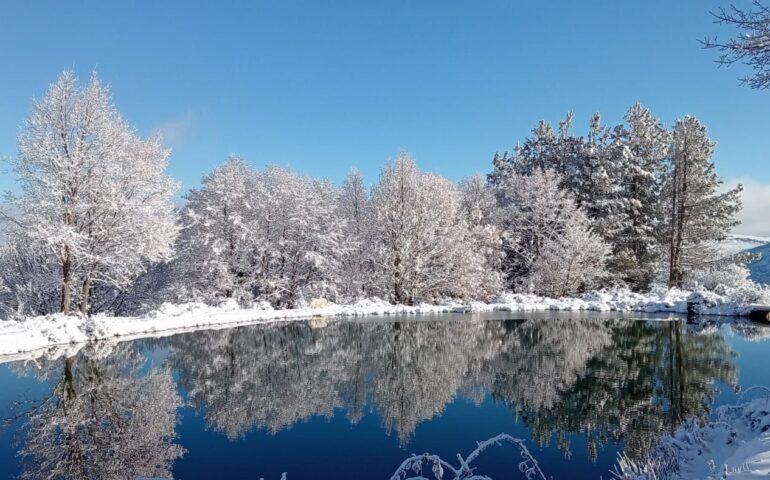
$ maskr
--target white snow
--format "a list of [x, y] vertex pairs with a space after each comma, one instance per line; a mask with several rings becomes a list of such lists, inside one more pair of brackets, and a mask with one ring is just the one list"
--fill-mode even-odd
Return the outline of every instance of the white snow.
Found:
[[720, 243], [719, 248], [720, 252], [727, 257], [744, 251], [750, 250], [763, 245], [770, 244], [770, 237], [764, 237], [734, 234], [730, 234], [725, 240]]
[[760, 258], [751, 262], [748, 266], [750, 273], [750, 279], [759, 284], [770, 284], [770, 237], [763, 237], [731, 234], [719, 246], [721, 253], [725, 256], [730, 256], [739, 253], [749, 251], [760, 255]]
[[643, 461], [635, 462], [621, 455], [617, 476], [625, 480], [682, 479], [727, 479], [744, 480], [769, 477], [770, 470], [770, 397], [765, 387], [756, 387], [765, 395], [746, 401], [740, 401], [735, 405], [720, 406], [716, 410], [711, 421], [703, 425], [691, 419], [683, 423], [673, 435], [662, 437]]
[[414, 306], [392, 305], [380, 299], [366, 299], [347, 305], [313, 301], [310, 306], [295, 309], [277, 310], [264, 303], [252, 308], [240, 308], [234, 300], [218, 306], [211, 306], [201, 303], [165, 304], [157, 310], [145, 315], [133, 317], [116, 317], [100, 314], [87, 318], [72, 315], [66, 316], [59, 314], [26, 318], [20, 321], [0, 321], [0, 361], [17, 358], [16, 354], [34, 351], [54, 346], [64, 346], [99, 340], [121, 340], [168, 335], [187, 330], [223, 328], [241, 324], [294, 320], [318, 317], [344, 317], [382, 315], [424, 314], [496, 311], [527, 312], [554, 310], [558, 311], [637, 312], [687, 314], [688, 302], [695, 302], [699, 313], [705, 315], [740, 316], [748, 313], [750, 305], [743, 301], [741, 295], [725, 296], [706, 291], [691, 292], [675, 289], [657, 289], [644, 295], [626, 290], [604, 290], [587, 293], [582, 296], [554, 299], [528, 294], [505, 294], [492, 303], [465, 303], [453, 301], [438, 305], [424, 304]]

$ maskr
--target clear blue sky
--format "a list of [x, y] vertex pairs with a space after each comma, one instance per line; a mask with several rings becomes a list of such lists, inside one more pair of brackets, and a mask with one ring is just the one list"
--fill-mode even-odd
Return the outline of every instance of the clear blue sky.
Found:
[[[577, 127], [582, 134], [592, 111], [601, 111], [607, 123], [617, 123], [631, 103], [639, 100], [667, 123], [689, 112], [701, 118], [718, 144], [716, 159], [719, 173], [729, 179], [748, 178], [770, 184], [770, 92], [753, 91], [737, 84], [743, 68], [718, 69], [712, 61], [716, 52], [702, 51], [697, 40], [708, 34], [731, 32], [713, 23], [707, 11], [730, 1], [604, 1], [598, 2], [430, 1], [260, 1], [4, 2], [0, 8], [0, 155], [15, 155], [18, 127], [29, 112], [32, 99], [40, 96], [64, 67], [75, 70], [84, 81], [93, 68], [111, 86], [115, 102], [127, 120], [143, 133], [163, 130], [172, 149], [171, 173], [188, 187], [197, 185], [201, 176], [234, 152], [255, 166], [276, 163], [337, 182], [355, 165], [373, 182], [383, 163], [403, 148], [411, 152], [423, 168], [457, 179], [475, 172], [487, 172], [493, 152], [512, 148], [541, 117], [556, 123], [567, 110], [575, 110]], [[12, 188], [11, 175], [3, 172], [0, 189]]]

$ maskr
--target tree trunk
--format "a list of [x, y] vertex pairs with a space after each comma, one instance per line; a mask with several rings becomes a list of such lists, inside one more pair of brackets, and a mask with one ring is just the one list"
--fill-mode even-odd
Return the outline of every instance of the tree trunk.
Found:
[[62, 278], [61, 297], [60, 312], [66, 314], [70, 314], [71, 298], [72, 268], [72, 260], [69, 246], [65, 246], [65, 253], [62, 265]]
[[[682, 229], [684, 226], [683, 212], [679, 204], [684, 205], [684, 191], [686, 187], [686, 175], [682, 175], [682, 170], [686, 168], [687, 157], [686, 144], [678, 156], [674, 160], [674, 169], [672, 177], [673, 182], [672, 186], [671, 225], [670, 224], [671, 231], [669, 249], [669, 276], [668, 287], [681, 287], [682, 280], [681, 269], [681, 255]], [[680, 176], [683, 177], [680, 185]]]
[[684, 230], [686, 227], [686, 207], [688, 184], [688, 175], [689, 159], [687, 155], [686, 144], [685, 140], [685, 147], [681, 165], [682, 175], [681, 190], [679, 195], [680, 199], [678, 203], [676, 247], [677, 255], [676, 269], [671, 272], [673, 279], [674, 286], [681, 288], [683, 281], [682, 249], [683, 249]]
[[89, 308], [89, 302], [92, 283], [91, 275], [89, 273], [86, 277], [83, 283], [82, 289], [82, 293], [80, 307], [80, 313], [87, 316]]

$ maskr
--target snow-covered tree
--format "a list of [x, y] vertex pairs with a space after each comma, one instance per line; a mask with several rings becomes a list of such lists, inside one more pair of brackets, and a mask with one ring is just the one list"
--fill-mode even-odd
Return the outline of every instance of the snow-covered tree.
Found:
[[[559, 289], [535, 283], [548, 279], [549, 285], [556, 285], [554, 276], [565, 275], [563, 279], [570, 287], [565, 289], [570, 293], [593, 285], [597, 279], [604, 274], [604, 259], [607, 247], [591, 229], [587, 216], [576, 204], [572, 194], [560, 187], [562, 180], [553, 170], [534, 170], [530, 175], [516, 174], [509, 177], [504, 184], [498, 187], [499, 197], [505, 199], [497, 214], [498, 224], [502, 230], [505, 250], [504, 270], [510, 286], [517, 289], [542, 293], [551, 293]], [[585, 271], [585, 277], [576, 267], [592, 260], [597, 262]], [[583, 251], [577, 253], [570, 247], [569, 242], [578, 242]], [[576, 263], [564, 263], [565, 257], [575, 256]]]
[[662, 173], [669, 151], [670, 136], [658, 119], [654, 118], [649, 110], [636, 103], [628, 111], [625, 117], [627, 126], [616, 133], [622, 146], [623, 164], [621, 190], [625, 219], [621, 229], [614, 238], [614, 252], [610, 267], [620, 274], [623, 280], [636, 289], [647, 289], [656, 275], [660, 253], [656, 231], [660, 226], [662, 218], [661, 185]]
[[363, 176], [357, 169], [351, 169], [340, 188], [338, 200], [339, 204], [337, 214], [340, 220], [342, 249], [341, 250], [340, 271], [336, 273], [340, 293], [346, 300], [353, 300], [366, 295], [368, 286], [371, 280], [371, 264], [368, 257], [368, 237], [370, 222], [370, 215], [369, 196], [364, 184]]
[[266, 300], [277, 306], [292, 307], [298, 302], [313, 296], [335, 297], [338, 293], [335, 274], [339, 272], [341, 233], [337, 218], [337, 193], [331, 184], [302, 176], [281, 167], [270, 167], [263, 171], [253, 170], [238, 158], [232, 158], [205, 178], [201, 188], [191, 191], [183, 216], [184, 229], [179, 246], [179, 257], [175, 263], [175, 288], [182, 298], [212, 300], [219, 298], [231, 298], [247, 303], [253, 300]]
[[333, 275], [339, 271], [341, 232], [336, 215], [337, 205], [337, 192], [329, 182], [312, 179], [280, 167], [271, 167], [259, 173], [257, 179], [259, 196], [255, 199], [260, 206], [255, 230], [251, 232], [258, 237], [255, 253], [257, 280], [257, 296], [279, 306], [292, 308], [299, 302], [314, 297], [337, 298], [337, 288]]
[[211, 299], [218, 296], [242, 300], [251, 294], [253, 286], [253, 255], [258, 204], [255, 195], [257, 191], [256, 174], [240, 158], [230, 157], [225, 163], [203, 178], [201, 187], [190, 191], [187, 195], [187, 203], [181, 214], [183, 228], [178, 246], [180, 258], [175, 263], [179, 286], [191, 298]]
[[468, 223], [475, 226], [484, 225], [488, 225], [494, 223], [494, 217], [496, 209], [496, 199], [494, 189], [490, 187], [484, 177], [480, 174], [476, 174], [460, 181], [458, 187], [461, 193], [461, 209]]
[[[516, 148], [514, 155], [495, 159], [493, 173], [489, 176], [490, 184], [498, 187], [505, 184], [505, 179], [517, 174], [528, 175], [544, 169], [550, 170], [559, 175], [560, 187], [571, 193], [576, 203], [590, 218], [595, 232], [607, 241], [611, 241], [617, 236], [625, 221], [624, 199], [621, 194], [622, 175], [625, 169], [623, 146], [614, 132], [619, 129], [610, 130], [602, 125], [600, 116], [597, 112], [591, 117], [588, 137], [578, 137], [571, 133], [574, 117], [573, 112], [569, 112], [559, 124], [558, 132], [554, 132], [550, 124], [543, 121], [534, 129], [532, 137]], [[506, 198], [498, 197], [504, 207]]]
[[592, 231], [590, 220], [579, 208], [566, 219], [559, 236], [546, 238], [540, 255], [534, 261], [529, 274], [526, 279], [529, 291], [556, 298], [573, 294], [600, 286], [601, 280], [606, 280], [607, 275], [606, 262], [611, 249], [601, 238]]
[[672, 133], [672, 147], [670, 163], [663, 188], [664, 220], [662, 231], [666, 249], [668, 286], [681, 287], [686, 279], [687, 272], [702, 268], [720, 258], [717, 243], [725, 238], [730, 229], [739, 223], [734, 219], [741, 206], [740, 198], [741, 186], [719, 194], [719, 188], [722, 183], [715, 171], [711, 158], [715, 143], [708, 138], [706, 129], [694, 116], [687, 116], [677, 121]]
[[6, 243], [0, 246], [0, 318], [18, 315], [33, 315], [46, 314], [58, 311], [60, 307], [61, 281], [61, 273], [60, 266], [52, 255], [47, 253], [44, 245], [36, 244], [20, 229], [12, 229]]
[[163, 148], [158, 138], [141, 139], [119, 114], [110, 100], [108, 89], [93, 75], [88, 85], [82, 89], [72, 73], [65, 71], [42, 99], [36, 102], [19, 138], [19, 155], [11, 162], [22, 190], [21, 195], [12, 199], [18, 213], [16, 228], [23, 228], [25, 235], [15, 237], [41, 247], [59, 266], [61, 277], [59, 311], [69, 313], [76, 282], [80, 289], [74, 296], [79, 300], [81, 313], [88, 313], [91, 288], [96, 284], [123, 287], [146, 269], [148, 263], [168, 259], [177, 231], [171, 198], [178, 187], [165, 173], [169, 152]]
[[395, 303], [411, 304], [422, 301], [438, 300], [443, 297], [460, 297], [481, 298], [495, 292], [498, 288], [497, 273], [486, 268], [486, 248], [478, 245], [479, 239], [468, 226], [461, 212], [461, 196], [456, 186], [447, 180], [432, 174], [419, 172], [414, 161], [403, 152], [396, 160], [385, 167], [372, 195], [372, 219], [371, 256], [375, 273], [374, 291]]
[[497, 202], [494, 189], [489, 186], [482, 175], [477, 174], [462, 180], [458, 186], [460, 193], [460, 206], [461, 214], [468, 226], [472, 244], [477, 245], [478, 250], [485, 258], [486, 269], [494, 278], [496, 283], [502, 284], [503, 280], [502, 264], [504, 256], [503, 251], [502, 231], [496, 223]]

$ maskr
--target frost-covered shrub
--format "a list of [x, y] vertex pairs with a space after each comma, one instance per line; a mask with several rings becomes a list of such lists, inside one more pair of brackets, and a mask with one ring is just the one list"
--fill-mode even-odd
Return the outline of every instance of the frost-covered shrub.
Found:
[[557, 298], [598, 287], [600, 280], [607, 276], [606, 261], [610, 250], [608, 245], [591, 231], [589, 220], [579, 210], [572, 218], [568, 220], [561, 235], [547, 240], [540, 255], [534, 262], [530, 273], [527, 278], [530, 290], [535, 293]]
[[476, 468], [470, 466], [478, 456], [491, 446], [499, 446], [504, 442], [512, 443], [517, 446], [520, 452], [521, 460], [518, 465], [518, 469], [525, 478], [533, 480], [546, 480], [546, 476], [542, 471], [537, 460], [532, 455], [526, 447], [524, 441], [506, 434], [501, 434], [481, 442], [477, 442], [477, 448], [465, 457], [458, 455], [459, 466], [456, 467], [447, 461], [434, 454], [425, 453], [421, 455], [412, 455], [403, 462], [389, 480], [428, 480], [427, 474], [438, 480], [451, 478], [455, 480], [472, 480], [491, 479], [476, 472]]
[[527, 175], [511, 175], [499, 188], [498, 194], [503, 205], [496, 214], [497, 222], [503, 233], [505, 256], [503, 267], [510, 283], [517, 290], [549, 296], [559, 297], [599, 286], [597, 282], [607, 276], [606, 263], [610, 247], [592, 230], [592, 224], [585, 212], [576, 206], [575, 197], [560, 187], [561, 177], [552, 170], [536, 170]]
[[753, 258], [736, 257], [736, 258], [714, 263], [702, 268], [693, 270], [690, 274], [690, 279], [685, 286], [686, 289], [696, 291], [705, 289], [739, 304], [756, 303], [770, 300], [770, 289], [753, 282], [750, 278], [750, 273], [745, 262]]
[[22, 231], [12, 232], [7, 241], [7, 244], [0, 246], [0, 318], [8, 318], [18, 315], [36, 315], [53, 313], [59, 311], [60, 307], [61, 278], [60, 269], [54, 257], [48, 254], [42, 246], [34, 244]]

